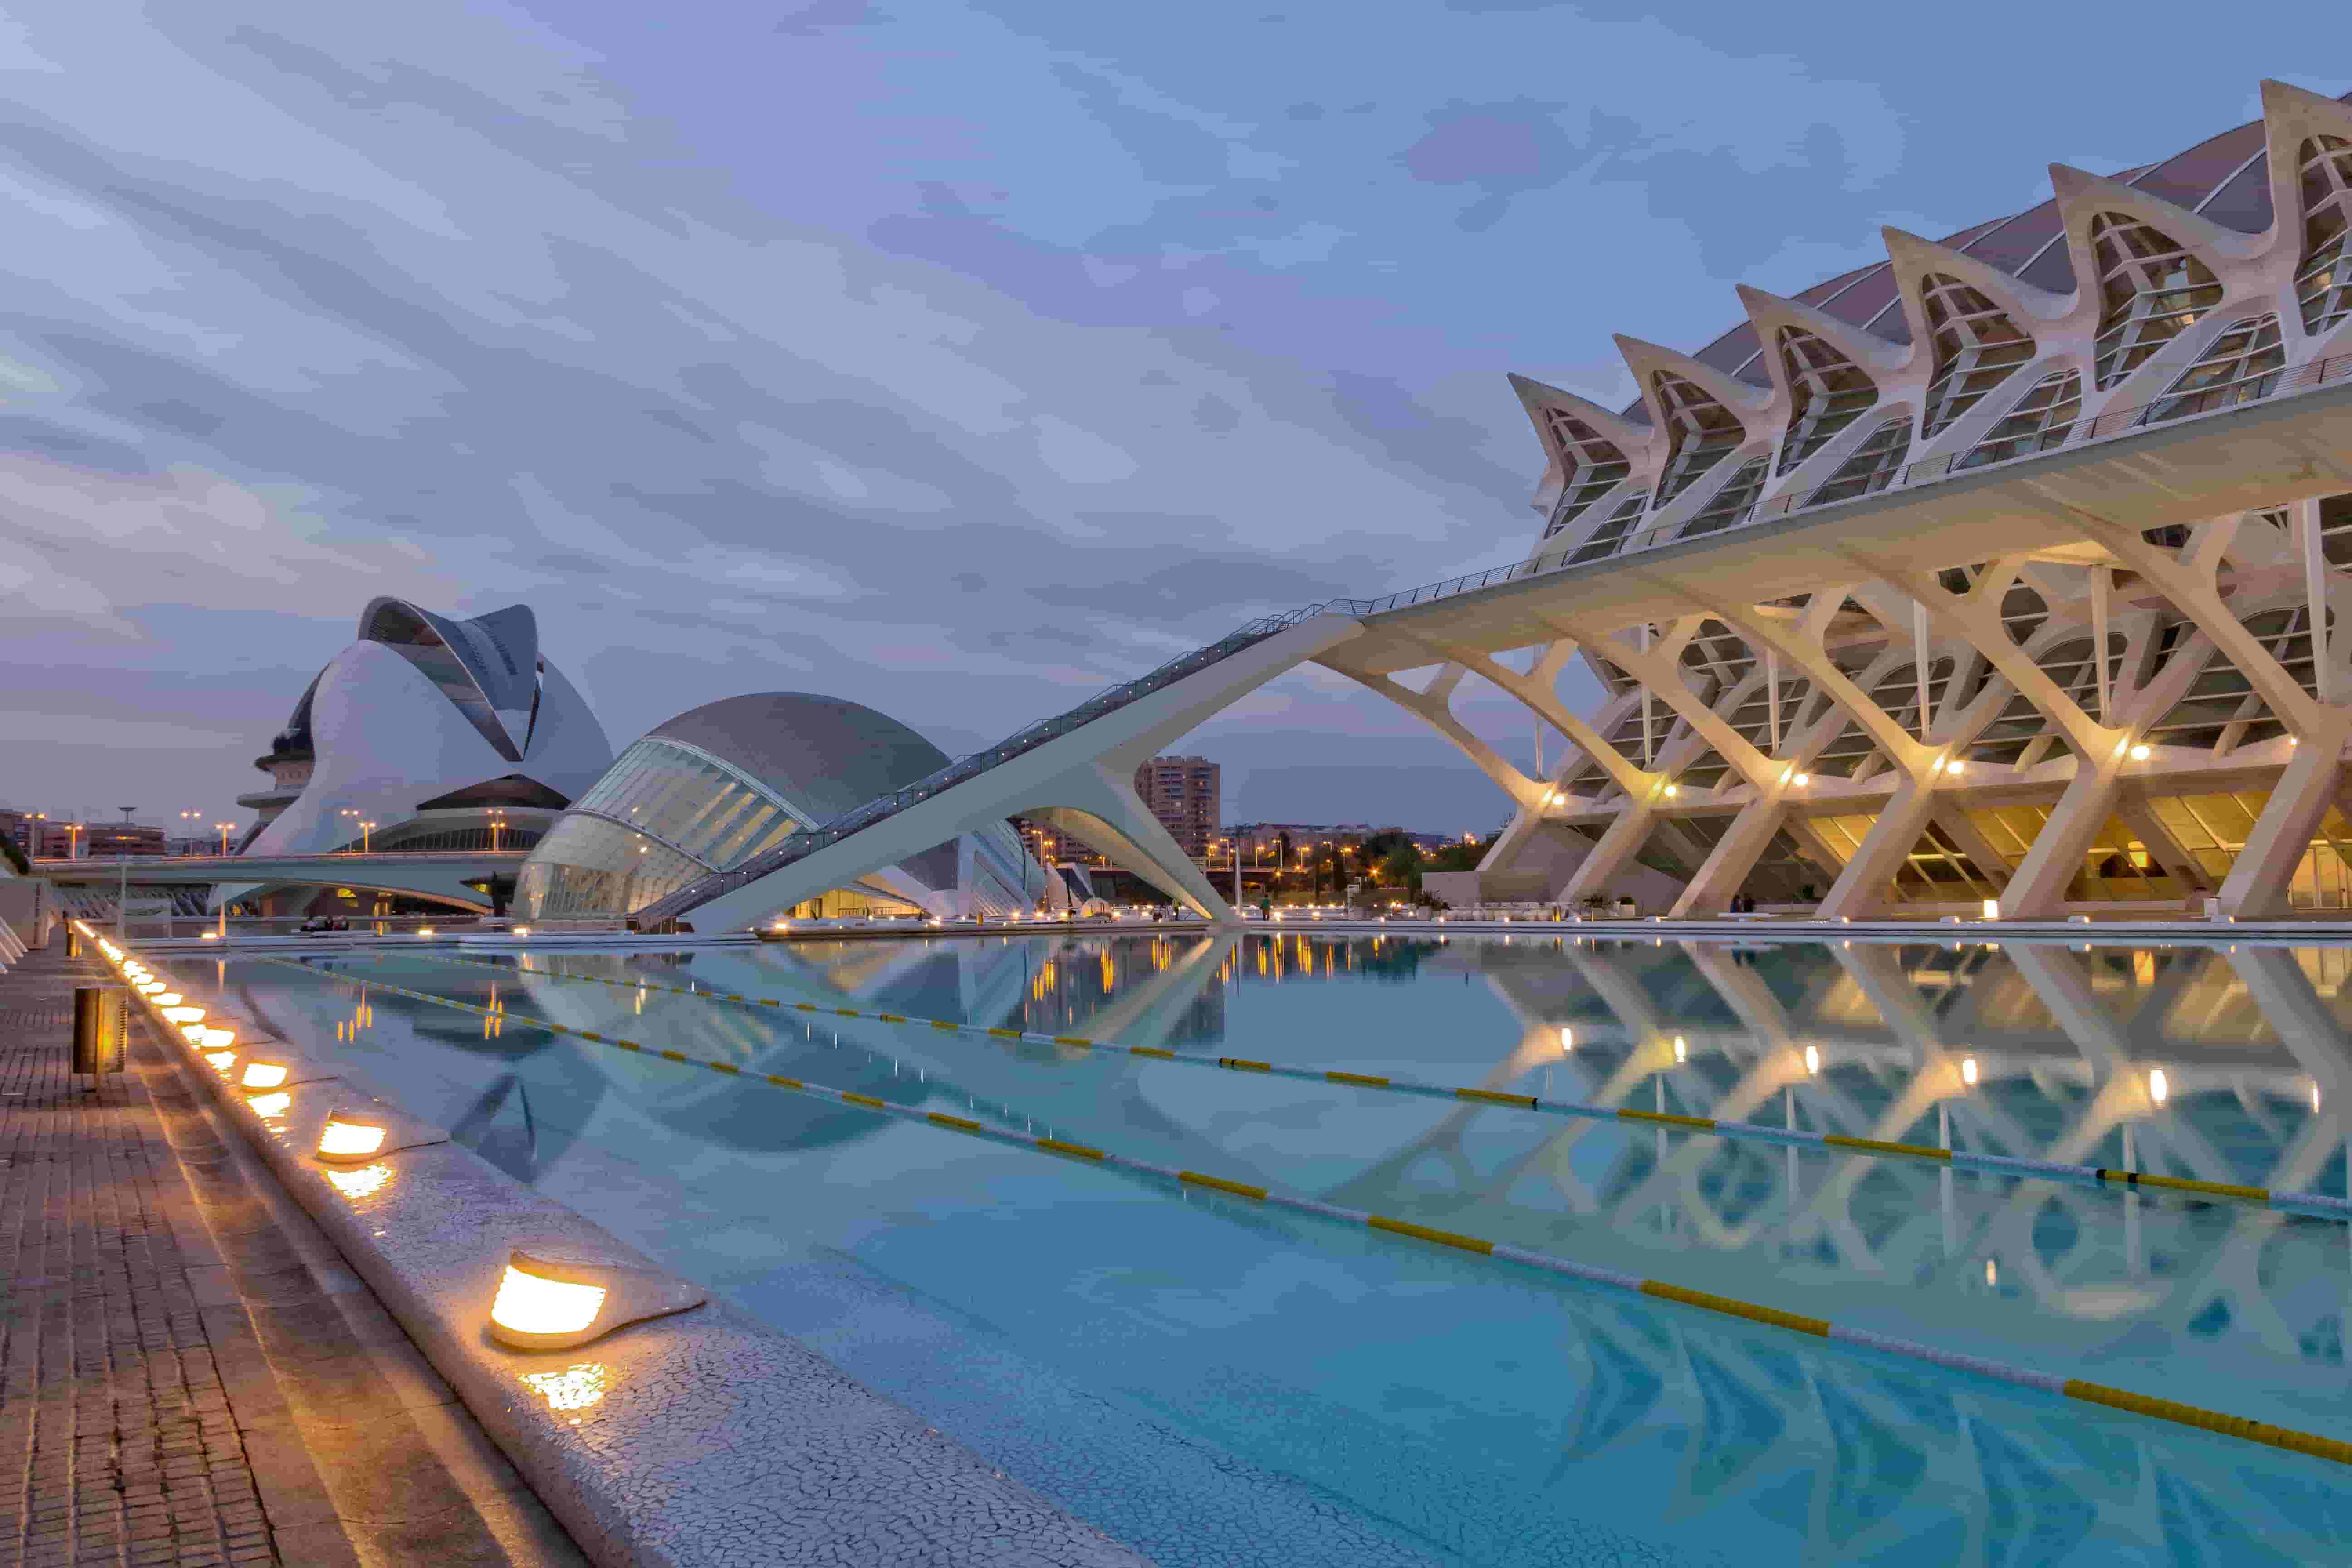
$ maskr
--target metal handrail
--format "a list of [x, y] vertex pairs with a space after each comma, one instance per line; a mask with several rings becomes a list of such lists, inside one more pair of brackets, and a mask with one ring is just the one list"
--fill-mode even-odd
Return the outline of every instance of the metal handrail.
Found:
[[933, 773], [783, 841], [738, 867], [711, 874], [635, 912], [639, 924], [658, 923], [782, 868], [931, 796], [1001, 764], [1314, 616], [1337, 613], [1360, 617], [1435, 601], [1664, 544], [1675, 538], [1710, 537], [1782, 517], [2092, 443], [2175, 418], [2207, 417], [2281, 394], [2303, 391], [2352, 376], [2352, 353], [2314, 362], [2216, 390], [2170, 391], [2150, 402], [2074, 423], [2053, 445], [2008, 458], [1969, 461], [1988, 446], [1982, 440], [1964, 452], [1907, 465], [1885, 475], [1837, 479], [1751, 506], [1733, 521], [1695, 536], [1686, 532], [1688, 521], [1634, 531], [1513, 563], [1369, 599], [1335, 598], [1253, 621], [1216, 642], [1178, 656], [1141, 677], [1111, 686], [1063, 712], [1035, 721], [992, 747], [959, 757]]

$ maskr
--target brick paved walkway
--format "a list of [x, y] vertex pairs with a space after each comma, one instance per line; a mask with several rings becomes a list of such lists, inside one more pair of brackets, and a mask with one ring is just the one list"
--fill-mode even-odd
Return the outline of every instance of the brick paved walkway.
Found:
[[0, 976], [0, 1568], [50, 1568], [50, 1564], [278, 1563], [289, 1568], [587, 1568], [579, 1551], [332, 1247], [232, 1133], [224, 1135], [170, 1057], [136, 1025], [126, 1070], [97, 1081], [69, 1074], [73, 987], [107, 979], [90, 963], [65, 959], [63, 937]]
[[88, 965], [43, 952], [0, 979], [0, 1481], [10, 1528], [0, 1539], [0, 1564], [274, 1562], [255, 1480], [175, 1232], [198, 1225], [172, 1155], [131, 1074], [110, 1075], [94, 1094], [68, 1073], [73, 984], [100, 979]]

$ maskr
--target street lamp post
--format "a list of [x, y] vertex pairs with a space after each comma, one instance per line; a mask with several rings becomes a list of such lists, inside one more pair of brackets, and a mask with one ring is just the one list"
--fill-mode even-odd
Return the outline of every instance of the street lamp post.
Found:
[[235, 824], [225, 822], [220, 822], [212, 825], [221, 835], [222, 842], [220, 854], [225, 859], [229, 854], [228, 836]]

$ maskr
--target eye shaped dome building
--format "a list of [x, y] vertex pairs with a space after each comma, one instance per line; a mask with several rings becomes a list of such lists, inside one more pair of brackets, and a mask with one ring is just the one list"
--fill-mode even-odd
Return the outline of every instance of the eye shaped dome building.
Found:
[[444, 616], [394, 597], [378, 597], [362, 610], [355, 640], [334, 657], [307, 688], [257, 768], [271, 775], [274, 787], [238, 799], [261, 816], [240, 852], [249, 856], [320, 854], [366, 846], [377, 851], [524, 847], [552, 815], [604, 771], [613, 758], [608, 740], [578, 689], [541, 654], [535, 615], [518, 604], [467, 620]]
[[[874, 709], [812, 692], [764, 692], [725, 699], [678, 714], [636, 742], [554, 822], [518, 877], [517, 916], [535, 921], [621, 918], [714, 870], [728, 869], [783, 840], [944, 767], [950, 759], [919, 733]], [[804, 916], [864, 913], [1002, 914], [1065, 897], [1061, 879], [1033, 860], [1009, 824], [997, 823], [926, 850], [800, 908]]]

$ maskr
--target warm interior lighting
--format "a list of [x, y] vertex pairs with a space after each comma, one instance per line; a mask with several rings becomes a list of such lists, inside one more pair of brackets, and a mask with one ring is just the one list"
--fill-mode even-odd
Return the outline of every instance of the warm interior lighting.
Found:
[[153, 997], [164, 992], [166, 988], [164, 983], [160, 981], [149, 980], [136, 984], [135, 989], [144, 995]]
[[222, 1049], [207, 1052], [205, 1058], [215, 1070], [225, 1073], [235, 1059], [236, 1052], [232, 1049]]
[[1810, 782], [1810, 775], [1806, 773], [1800, 772], [1795, 776], [1793, 782], [1797, 786], [1801, 787], [1808, 785]]
[[199, 1023], [205, 1017], [205, 1009], [192, 1005], [173, 1005], [164, 1007], [163, 1016], [168, 1022], [184, 1026]]
[[2321, 1088], [2315, 1080], [2312, 1083], [2310, 1096], [2313, 1112], [2317, 1113], [2321, 1109]]
[[352, 1113], [339, 1110], [331, 1114], [322, 1130], [316, 1153], [320, 1160], [331, 1162], [355, 1162], [373, 1157], [383, 1144], [388, 1131], [383, 1125], [368, 1121]]
[[214, 931], [206, 931], [201, 933], [201, 940], [218, 940], [218, 933]]
[[529, 1347], [549, 1337], [566, 1337], [583, 1334], [594, 1323], [608, 1293], [605, 1286], [559, 1277], [568, 1271], [518, 1252], [511, 1255], [491, 1310], [490, 1321], [494, 1335], [510, 1343]]
[[152, 999], [159, 1007], [169, 1009], [178, 1006], [184, 999], [181, 993], [166, 991], [154, 995]]
[[1982, 901], [1982, 918], [1989, 921], [2000, 919], [2000, 905], [1998, 900], [1986, 900]]
[[201, 1045], [209, 1049], [216, 1050], [235, 1044], [236, 1037], [235, 1030], [206, 1026], [202, 1032]]
[[434, 928], [426, 927], [418, 929], [416, 935], [421, 938], [428, 938], [435, 935]]
[[2164, 1104], [2168, 1095], [2168, 1087], [2166, 1073], [2160, 1068], [2154, 1068], [2148, 1073], [2147, 1086], [2150, 1098], [2154, 1103], [2160, 1106]]
[[206, 1031], [205, 1026], [199, 1022], [191, 1021], [181, 1029], [184, 1038], [193, 1046], [202, 1046], [203, 1037]]
[[2131, 747], [2129, 754], [2132, 761], [2146, 761], [2151, 755], [2151, 748], [2144, 742]]
[[1960, 759], [1952, 759], [1947, 764], [1946, 772], [1950, 774], [1960, 774], [1964, 770], [1964, 761]]
[[1818, 1074], [1820, 1068], [1820, 1056], [1817, 1047], [1809, 1045], [1804, 1050], [1804, 1061], [1808, 1074]]
[[1673, 1047], [1675, 1058], [1677, 1063], [1685, 1062], [1687, 1055], [1687, 1046], [1685, 1037], [1677, 1035], [1673, 1038]]
[[530, 934], [530, 928], [527, 926], [519, 926], [512, 928], [511, 934], [517, 936], [527, 936]]
[[1572, 1027], [1563, 1025], [1559, 1030], [1560, 1050], [1565, 1054], [1573, 1051]]
[[241, 1079], [241, 1087], [250, 1089], [265, 1089], [277, 1088], [286, 1083], [289, 1071], [284, 1065], [271, 1062], [256, 1061], [248, 1064]]
[[1965, 1085], [1973, 1086], [1979, 1081], [1979, 1067], [1975, 1058], [1967, 1058], [1961, 1063], [1960, 1075]]
[[249, 1097], [247, 1103], [256, 1113], [266, 1120], [284, 1114], [290, 1107], [290, 1095], [284, 1090]]

